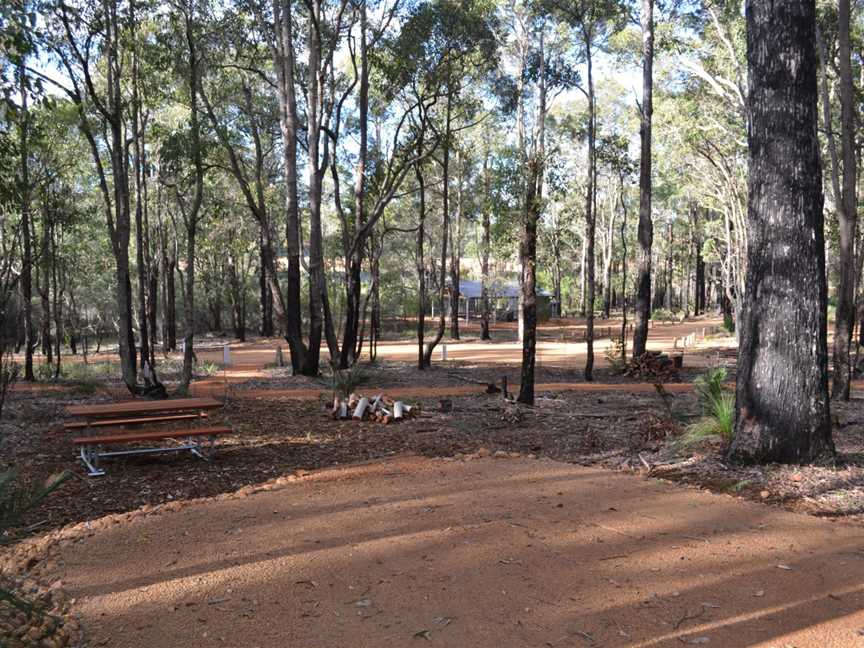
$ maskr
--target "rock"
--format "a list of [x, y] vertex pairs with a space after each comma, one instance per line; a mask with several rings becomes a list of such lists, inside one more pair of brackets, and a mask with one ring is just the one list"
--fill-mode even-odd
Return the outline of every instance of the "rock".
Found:
[[766, 499], [770, 496], [770, 492], [766, 490], [764, 490], [760, 492], [760, 496], [762, 499]]
[[506, 453], [508, 452], [502, 450], [498, 450], [493, 454], [493, 458], [498, 459], [505, 459], [509, 458], [509, 453]]
[[482, 458], [488, 457], [492, 454], [491, 453], [489, 449], [484, 447], [481, 447], [481, 448], [477, 450], [476, 455], [477, 457]]

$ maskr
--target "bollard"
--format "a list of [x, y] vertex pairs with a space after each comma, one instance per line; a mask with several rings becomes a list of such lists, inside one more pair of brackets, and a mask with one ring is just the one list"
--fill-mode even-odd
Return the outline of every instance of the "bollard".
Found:
[[447, 358], [447, 346], [446, 344], [442, 344], [441, 355], [441, 360], [446, 362]]
[[230, 348], [227, 344], [223, 348], [223, 366], [231, 366]]

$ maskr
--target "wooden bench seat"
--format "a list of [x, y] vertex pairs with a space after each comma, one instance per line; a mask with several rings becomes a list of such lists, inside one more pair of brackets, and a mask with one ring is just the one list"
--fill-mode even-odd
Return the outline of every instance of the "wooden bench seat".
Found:
[[73, 438], [73, 445], [100, 445], [130, 443], [151, 440], [174, 438], [204, 436], [214, 436], [229, 433], [233, 430], [225, 425], [199, 428], [156, 430], [147, 430], [118, 434], [88, 436]]
[[[73, 444], [79, 448], [79, 457], [87, 468], [90, 476], [103, 476], [106, 472], [99, 467], [99, 459], [106, 457], [182, 451], [187, 450], [207, 461], [212, 457], [215, 437], [232, 432], [232, 428], [225, 426], [211, 426], [198, 428], [180, 429], [142, 430], [122, 433], [77, 437], [72, 440]], [[182, 439], [186, 442], [179, 446], [136, 448], [125, 450], [102, 451], [102, 445], [117, 445], [164, 440], [166, 439]], [[207, 448], [202, 444], [202, 440], [207, 441]]]
[[118, 419], [106, 419], [86, 421], [79, 421], [64, 423], [64, 430], [74, 430], [85, 429], [93, 427], [106, 427], [130, 425], [143, 425], [160, 422], [173, 422], [192, 421], [207, 418], [207, 413], [203, 412], [199, 414], [184, 414]]

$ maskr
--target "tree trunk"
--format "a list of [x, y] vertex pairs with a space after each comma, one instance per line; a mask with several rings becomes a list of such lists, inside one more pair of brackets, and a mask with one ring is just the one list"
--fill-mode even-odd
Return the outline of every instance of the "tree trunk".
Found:
[[[462, 187], [464, 162], [461, 151], [457, 150], [457, 165], [458, 165], [456, 225], [451, 242], [450, 279], [451, 310], [450, 315], [450, 338], [456, 340], [460, 339], [459, 326], [459, 311], [461, 290], [460, 281], [461, 273], [460, 269], [461, 257], [463, 214], [463, 202]], [[466, 295], [466, 304], [468, 299]]]
[[857, 214], [857, 181], [855, 143], [855, 102], [851, 63], [850, 31], [851, 13], [850, 0], [839, 0], [839, 47], [838, 58], [841, 110], [841, 147], [843, 160], [842, 209], [838, 210], [840, 243], [839, 252], [839, 274], [833, 355], [834, 365], [832, 397], [848, 401], [850, 394], [851, 372], [850, 350], [855, 322], [855, 286], [856, 280], [855, 245]]
[[640, 171], [640, 194], [637, 260], [636, 297], [634, 307], [634, 326], [633, 357], [638, 358], [646, 352], [649, 320], [651, 313], [651, 275], [653, 234], [652, 213], [652, 138], [654, 31], [653, 10], [654, 0], [642, 0], [641, 23], [643, 42], [643, 93], [641, 111], [640, 140], [641, 144]]
[[435, 336], [427, 345], [424, 354], [424, 366], [431, 366], [431, 357], [434, 349], [444, 336], [446, 325], [446, 314], [445, 307], [447, 291], [446, 283], [448, 252], [448, 243], [450, 227], [448, 179], [449, 167], [449, 151], [450, 147], [449, 138], [451, 130], [452, 99], [449, 93], [446, 100], [445, 121], [445, 138], [442, 169], [443, 184], [442, 191], [442, 223], [441, 262], [439, 280], [439, 293], [438, 297], [439, 313], [439, 325]]
[[199, 98], [200, 66], [197, 51], [195, 31], [194, 3], [190, 0], [185, 12], [185, 32], [188, 50], [189, 62], [190, 125], [191, 137], [191, 150], [194, 168], [194, 194], [192, 203], [184, 218], [187, 232], [186, 285], [184, 306], [185, 324], [183, 369], [181, 381], [181, 391], [187, 391], [192, 380], [194, 355], [194, 286], [196, 247], [196, 236], [200, 210], [203, 199], [204, 171], [198, 103]]
[[[426, 278], [425, 260], [424, 256], [426, 205], [426, 197], [425, 180], [422, 169], [422, 162], [417, 161], [415, 165], [415, 172], [418, 188], [418, 225], [415, 262], [418, 276], [418, 313], [416, 334], [418, 347], [418, 369], [423, 370], [427, 367], [424, 352], [425, 320], [425, 313], [427, 301]], [[418, 142], [418, 146], [422, 146], [422, 134]]]
[[520, 376], [520, 388], [517, 400], [521, 403], [533, 405], [535, 376], [537, 315], [536, 294], [537, 228], [541, 213], [545, 155], [545, 125], [546, 101], [544, 27], [541, 26], [539, 37], [539, 51], [538, 98], [536, 110], [536, 126], [534, 135], [533, 150], [525, 170], [527, 184], [524, 202], [524, 215], [522, 239], [520, 249], [522, 272], [522, 319], [524, 324], [522, 346], [522, 360]]
[[41, 274], [42, 278], [41, 283], [38, 279], [39, 272], [37, 268], [37, 290], [40, 294], [42, 315], [41, 320], [41, 349], [44, 356], [44, 363], [50, 365], [53, 361], [53, 349], [51, 335], [51, 303], [50, 298], [51, 270], [50, 225], [53, 219], [53, 193], [50, 187], [45, 190], [43, 202], [43, 213], [42, 236], [40, 252], [42, 264]]
[[483, 171], [483, 184], [484, 198], [482, 206], [482, 230], [481, 265], [481, 340], [487, 340], [491, 339], [489, 327], [490, 323], [489, 272], [489, 262], [491, 243], [491, 222], [490, 195], [491, 175], [489, 165], [489, 146], [488, 139], [485, 141]]
[[673, 310], [673, 246], [674, 242], [673, 235], [673, 226], [671, 220], [667, 225], [667, 249], [666, 266], [664, 274], [664, 279], [665, 283], [664, 290], [664, 308], [670, 312]]
[[267, 280], [266, 262], [264, 258], [265, 251], [263, 244], [263, 237], [259, 239], [260, 257], [259, 275], [260, 313], [261, 324], [259, 330], [260, 335], [264, 337], [272, 337], [275, 333], [274, 329], [273, 314], [273, 294]]
[[822, 182], [817, 134], [817, 97], [815, 35], [816, 13], [814, 0], [788, 0], [780, 4], [748, 0], [746, 9], [751, 126], [749, 136], [748, 269], [742, 302], [736, 394], [735, 436], [728, 454], [731, 461], [807, 463], [833, 458], [827, 368], [827, 294], [825, 266]]
[[595, 149], [596, 125], [594, 85], [592, 68], [593, 64], [590, 43], [590, 38], [586, 37], [588, 97], [588, 159], [587, 170], [588, 176], [586, 196], [586, 267], [587, 272], [585, 308], [586, 316], [586, 363], [584, 371], [584, 377], [587, 382], [593, 381], [594, 343], [595, 271], [596, 189], [596, 172]]
[[[285, 334], [289, 347], [293, 372], [297, 374], [306, 373], [306, 348], [303, 342], [301, 326], [300, 227], [297, 189], [298, 181], [297, 148], [297, 135], [298, 121], [294, 83], [295, 67], [293, 32], [292, 0], [279, 0], [274, 3], [275, 15], [276, 45], [274, 65], [277, 72], [277, 81], [280, 109], [280, 128], [282, 136], [283, 169], [285, 184], [286, 237], [288, 263], [284, 310], [281, 314], [285, 322]], [[271, 262], [268, 272], [270, 284], [275, 298], [274, 307], [281, 303], [276, 294], [279, 288], [275, 273], [275, 267]]]
[[21, 220], [23, 251], [20, 281], [24, 316], [25, 362], [24, 381], [34, 381], [33, 356], [35, 345], [35, 331], [33, 323], [32, 298], [33, 283], [32, 276], [33, 264], [31, 210], [31, 190], [29, 172], [29, 134], [30, 124], [28, 102], [28, 92], [26, 77], [26, 57], [22, 56], [18, 71], [21, 102], [19, 133], [20, 163], [20, 196]]

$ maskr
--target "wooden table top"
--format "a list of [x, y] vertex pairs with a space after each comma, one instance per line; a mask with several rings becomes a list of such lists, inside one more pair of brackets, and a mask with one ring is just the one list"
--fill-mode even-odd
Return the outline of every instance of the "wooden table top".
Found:
[[91, 417], [144, 414], [154, 414], [171, 412], [206, 410], [221, 408], [223, 404], [218, 400], [211, 398], [184, 398], [180, 399], [154, 400], [136, 400], [96, 405], [78, 405], [66, 407], [66, 415], [73, 417]]

